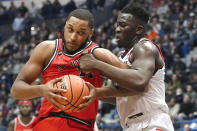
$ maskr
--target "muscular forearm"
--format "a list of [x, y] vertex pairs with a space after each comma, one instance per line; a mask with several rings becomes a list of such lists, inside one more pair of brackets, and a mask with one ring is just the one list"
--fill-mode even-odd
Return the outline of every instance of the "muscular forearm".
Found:
[[100, 98], [99, 100], [103, 101], [103, 102], [111, 104], [116, 105], [116, 98], [114, 97], [110, 97], [108, 98]]
[[140, 92], [144, 91], [145, 83], [142, 78], [142, 74], [140, 75], [139, 71], [134, 69], [123, 69], [115, 67], [101, 61], [97, 61], [97, 63], [95, 65], [95, 69], [97, 70], [103, 75], [109, 78], [113, 81], [117, 82], [122, 88], [126, 88], [128, 90], [133, 91]]
[[101, 100], [106, 98], [121, 97], [127, 96], [131, 96], [139, 94], [139, 93], [135, 91], [131, 91], [124, 88], [117, 88], [113, 87], [109, 87], [107, 88], [98, 88], [97, 90], [99, 99], [101, 99]]
[[21, 80], [16, 80], [11, 89], [11, 93], [12, 97], [14, 97], [16, 99], [29, 99], [39, 97], [43, 96], [42, 95], [42, 93], [43, 85], [32, 85], [28, 84]]

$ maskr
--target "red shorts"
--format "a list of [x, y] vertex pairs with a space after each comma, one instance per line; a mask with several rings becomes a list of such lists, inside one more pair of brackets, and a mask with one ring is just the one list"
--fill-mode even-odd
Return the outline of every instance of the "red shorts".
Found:
[[93, 127], [91, 128], [84, 125], [82, 125], [74, 121], [63, 118], [55, 117], [49, 117], [41, 120], [37, 123], [36, 124], [33, 128], [33, 131], [93, 131]]

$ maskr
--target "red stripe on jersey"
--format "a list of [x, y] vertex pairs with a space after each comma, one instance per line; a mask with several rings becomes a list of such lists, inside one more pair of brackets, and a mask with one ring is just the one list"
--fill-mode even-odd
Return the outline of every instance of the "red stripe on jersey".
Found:
[[156, 129], [156, 131], [164, 131], [161, 129]]
[[164, 58], [162, 52], [160, 48], [157, 44], [153, 43], [158, 49], [160, 53], [161, 57], [162, 55], [163, 64], [159, 67], [160, 69], [163, 68], [165, 61], [164, 63]]
[[131, 57], [131, 55], [133, 51], [133, 49], [132, 49], [129, 54], [129, 58], [131, 65], [133, 62], [133, 61]]

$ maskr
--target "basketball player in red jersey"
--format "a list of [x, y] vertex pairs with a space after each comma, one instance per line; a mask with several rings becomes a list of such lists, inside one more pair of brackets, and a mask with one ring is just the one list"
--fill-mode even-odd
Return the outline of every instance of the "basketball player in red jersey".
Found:
[[[94, 126], [95, 121], [98, 107], [98, 100], [96, 100], [92, 103], [84, 110], [80, 112], [68, 113], [64, 113], [57, 108], [64, 108], [64, 105], [59, 104], [54, 100], [57, 98], [64, 100], [67, 98], [55, 94], [57, 92], [64, 92], [64, 89], [56, 89], [52, 87], [54, 83], [61, 80], [61, 76], [69, 74], [80, 75], [84, 80], [89, 82], [96, 87], [101, 87], [103, 81], [99, 73], [95, 72], [89, 75], [80, 72], [78, 64], [78, 61], [81, 55], [85, 53], [91, 53], [97, 58], [101, 60], [109, 63], [119, 67], [122, 66], [127, 66], [118, 60], [119, 59], [110, 52], [104, 49], [98, 48], [97, 44], [93, 43], [90, 39], [93, 33], [94, 29], [94, 19], [92, 14], [88, 10], [82, 9], [78, 9], [73, 11], [68, 15], [64, 29], [64, 39], [58, 39], [54, 41], [45, 41], [40, 43], [34, 50], [30, 58], [21, 70], [12, 86], [11, 90], [11, 94], [14, 98], [19, 99], [28, 99], [37, 97], [44, 96], [44, 99], [38, 116], [35, 122], [34, 131], [66, 131], [82, 131], [86, 130], [88, 131], [92, 131]], [[29, 85], [42, 73], [43, 84], [39, 85]]]
[[96, 70], [100, 72], [104, 75], [109, 78], [113, 81], [118, 83], [118, 86], [109, 88], [95, 88], [90, 84], [88, 84], [91, 90], [90, 96], [84, 97], [88, 102], [80, 105], [81, 109], [86, 106], [90, 103], [96, 98], [111, 98], [110, 100], [116, 104], [120, 118], [121, 124], [125, 131], [174, 131], [174, 129], [169, 115], [168, 114], [168, 107], [165, 101], [165, 82], [164, 84], [165, 69], [163, 57], [160, 48], [150, 40], [145, 37], [145, 30], [146, 24], [149, 19], [149, 15], [141, 6], [136, 3], [129, 3], [126, 7], [122, 9], [117, 19], [116, 36], [119, 47], [125, 48], [125, 52], [119, 57], [120, 60], [130, 66], [130, 69], [126, 69], [118, 68], [112, 65], [103, 62], [94, 58], [94, 56], [90, 54], [85, 55], [80, 58], [80, 68], [83, 70]]
[[35, 117], [32, 114], [32, 104], [31, 102], [26, 100], [21, 100], [23, 101], [19, 101], [19, 107], [20, 115], [15, 118], [15, 119], [10, 122], [8, 127], [8, 131], [33, 131], [32, 123], [33, 123]]

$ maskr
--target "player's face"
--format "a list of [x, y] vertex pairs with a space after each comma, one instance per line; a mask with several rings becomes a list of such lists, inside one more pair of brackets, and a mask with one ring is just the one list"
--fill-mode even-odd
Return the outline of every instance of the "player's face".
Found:
[[31, 114], [32, 108], [28, 103], [24, 103], [19, 106], [20, 114], [23, 116], [29, 116]]
[[71, 16], [67, 21], [65, 26], [64, 29], [64, 38], [66, 42], [66, 46], [68, 50], [74, 51], [78, 49], [87, 39], [87, 38], [91, 38], [91, 37], [93, 33], [93, 29], [90, 29], [89, 24], [88, 26], [88, 21], [79, 19], [75, 17]]
[[116, 35], [116, 37], [118, 44], [119, 47], [128, 47], [133, 38], [136, 36], [136, 25], [133, 19], [134, 19], [132, 15], [130, 14], [124, 13], [120, 13], [117, 20]]

